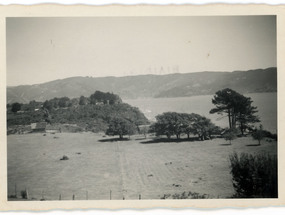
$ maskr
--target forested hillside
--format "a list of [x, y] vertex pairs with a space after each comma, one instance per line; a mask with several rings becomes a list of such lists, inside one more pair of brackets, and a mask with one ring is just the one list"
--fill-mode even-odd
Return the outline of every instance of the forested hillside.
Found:
[[101, 131], [106, 131], [110, 122], [115, 118], [121, 118], [129, 122], [135, 126], [143, 125], [148, 123], [148, 121], [138, 108], [130, 106], [129, 104], [122, 103], [121, 98], [117, 95], [110, 93], [105, 93], [97, 91], [88, 97], [82, 96], [78, 98], [71, 99], [67, 97], [55, 98], [41, 102], [32, 101], [27, 104], [15, 103], [7, 106], [7, 127], [11, 127], [21, 125], [29, 125], [32, 123], [41, 122], [45, 122], [51, 125], [66, 124], [76, 124], [83, 131], [92, 131], [96, 132]]
[[22, 103], [27, 103], [32, 100], [41, 101], [49, 100], [55, 97], [62, 97], [77, 98], [81, 96], [88, 96], [97, 90], [107, 92], [112, 92], [125, 99], [152, 97], [179, 97], [199, 95], [213, 95], [217, 90], [225, 88], [230, 88], [244, 94], [246, 93], [267, 92], [277, 92], [277, 68], [268, 68], [266, 69], [261, 69], [245, 71], [223, 72], [207, 72], [160, 75], [144, 75], [121, 77], [103, 77], [99, 78], [85, 77], [75, 77], [34, 85], [29, 85], [13, 87], [7, 87], [7, 103], [19, 102]]

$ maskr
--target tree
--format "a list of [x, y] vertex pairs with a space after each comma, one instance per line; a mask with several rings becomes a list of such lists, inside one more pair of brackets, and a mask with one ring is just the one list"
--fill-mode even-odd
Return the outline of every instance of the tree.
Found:
[[15, 103], [13, 103], [12, 106], [11, 111], [15, 113], [16, 113], [16, 112], [21, 110], [21, 104], [17, 102]]
[[86, 97], [82, 96], [81, 96], [79, 100], [79, 105], [86, 105], [87, 103], [88, 102]]
[[232, 141], [233, 140], [237, 138], [237, 129], [233, 128], [229, 128], [231, 129], [227, 129], [223, 135], [223, 138], [224, 136], [225, 140], [229, 140], [230, 142], [230, 146]]
[[115, 104], [123, 102], [122, 101], [120, 97], [119, 96], [112, 93], [106, 92], [108, 93], [106, 93], [99, 91], [95, 91], [95, 93], [90, 96], [90, 103], [94, 105], [95, 105], [99, 102], [101, 102], [105, 104], [112, 104], [110, 105]]
[[52, 110], [53, 106], [51, 102], [49, 101], [51, 100], [46, 100], [43, 104], [43, 108], [49, 110], [49, 111]]
[[220, 115], [226, 114], [228, 118], [229, 124], [229, 128], [236, 128], [237, 123], [239, 123], [239, 126], [242, 134], [243, 134], [245, 130], [249, 125], [251, 123], [259, 122], [259, 121], [258, 117], [254, 115], [257, 111], [257, 107], [252, 106], [252, 101], [250, 97], [246, 97], [229, 88], [227, 88], [216, 92], [213, 99], [212, 98], [212, 102], [216, 107], [210, 110], [210, 114], [215, 114], [213, 113], [222, 114]]
[[237, 111], [238, 109], [236, 119], [239, 125], [240, 131], [243, 136], [246, 129], [251, 129], [251, 124], [253, 124], [261, 121], [259, 119], [257, 116], [253, 115], [258, 112], [257, 109], [258, 108], [251, 105], [253, 101], [248, 97], [242, 97], [239, 104], [237, 104], [237, 109], [236, 107]]
[[67, 107], [68, 107], [70, 103], [70, 99], [67, 97], [61, 97], [63, 98], [59, 98], [58, 102], [58, 106], [62, 108]]
[[187, 137], [189, 140], [191, 132], [192, 133], [195, 133], [195, 130], [194, 125], [196, 117], [198, 114], [191, 113], [193, 114], [191, 114], [184, 113], [180, 114], [181, 116], [183, 127], [182, 125], [183, 133], [187, 134]]
[[188, 140], [190, 137], [190, 133], [193, 133], [194, 135], [198, 135], [200, 140], [204, 140], [211, 137], [212, 134], [218, 132], [219, 128], [212, 123], [211, 120], [205, 117], [198, 114], [192, 113], [190, 114], [186, 113], [166, 112], [162, 114], [157, 116], [156, 117], [156, 122], [151, 126], [150, 130], [153, 130], [157, 135], [166, 135], [170, 139], [172, 135], [176, 135], [176, 139], [180, 139], [181, 134], [187, 134]]
[[185, 125], [184, 127], [182, 115], [175, 112], [166, 112], [164, 113], [156, 116], [156, 119], [157, 121], [154, 125], [154, 129], [156, 133], [156, 135], [166, 135], [169, 140], [172, 135], [176, 135], [176, 138], [179, 139], [182, 132], [183, 132]]
[[193, 121], [192, 126], [193, 126], [192, 130], [194, 134], [198, 135], [199, 139], [202, 141], [208, 138], [212, 139], [211, 135], [218, 131], [218, 127], [213, 124], [210, 119], [207, 118], [203, 116], [201, 116], [197, 114], [192, 114]]
[[253, 139], [258, 141], [259, 145], [261, 145], [261, 141], [265, 136], [265, 131], [263, 130], [263, 126], [261, 125], [260, 124], [259, 129], [255, 128], [255, 129], [252, 133], [252, 135]]
[[44, 119], [47, 123], [51, 124], [51, 116], [48, 110], [49, 109], [44, 108], [43, 110], [44, 114]]
[[138, 125], [139, 133], [144, 135], [145, 139], [146, 138], [148, 133], [149, 133], [150, 129], [150, 125], [140, 125], [139, 127]]
[[110, 121], [109, 126], [106, 132], [107, 135], [119, 135], [119, 138], [122, 139], [123, 139], [123, 135], [130, 135], [134, 134], [137, 130], [137, 128], [135, 124], [128, 120], [120, 117], [115, 117]]

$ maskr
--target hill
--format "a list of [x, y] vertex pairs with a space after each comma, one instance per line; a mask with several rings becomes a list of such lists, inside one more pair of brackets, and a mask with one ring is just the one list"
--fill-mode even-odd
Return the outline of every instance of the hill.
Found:
[[127, 120], [129, 124], [136, 127], [147, 124], [149, 123], [147, 119], [139, 109], [128, 104], [122, 102], [121, 98], [118, 95], [97, 91], [88, 97], [84, 97], [69, 99], [68, 97], [56, 98], [42, 102], [38, 102], [32, 101], [27, 104], [18, 104], [21, 106], [17, 111], [13, 110], [14, 105], [7, 105], [7, 125], [9, 133], [14, 133], [20, 130], [26, 130], [31, 131], [30, 125], [33, 123], [45, 122], [53, 126], [66, 125], [76, 125], [77, 129], [76, 131], [91, 131], [95, 132], [102, 131], [106, 131], [110, 123], [115, 119], [120, 119]]
[[151, 97], [179, 97], [199, 95], [209, 95], [213, 94], [218, 90], [228, 87], [241, 93], [272, 92], [277, 92], [277, 68], [272, 68], [251, 70], [247, 71], [221, 72], [206, 72], [179, 74], [157, 75], [144, 75], [120, 77], [102, 77], [98, 78], [88, 77], [75, 77], [63, 79], [35, 85], [25, 85], [13, 87], [7, 87], [7, 103], [11, 103], [15, 102], [26, 103], [32, 100], [43, 101], [57, 97], [62, 97], [66, 96], [72, 98], [83, 96], [87, 96], [97, 90], [112, 92], [124, 99]]

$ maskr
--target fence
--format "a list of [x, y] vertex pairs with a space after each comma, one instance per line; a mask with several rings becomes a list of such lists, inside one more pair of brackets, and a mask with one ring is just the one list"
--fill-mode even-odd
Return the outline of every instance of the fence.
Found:
[[[15, 187], [14, 194], [10, 195], [8, 195], [8, 200], [10, 201], [22, 199], [25, 200], [38, 200], [42, 201], [49, 200], [60, 200], [58, 201], [64, 200], [62, 199], [62, 195], [60, 192], [57, 199], [47, 199], [45, 196], [45, 195], [44, 191], [42, 191], [40, 199], [35, 199], [37, 198], [31, 197], [31, 191], [30, 193], [26, 187], [25, 189], [20, 191], [20, 195], [18, 195], [19, 193], [17, 189], [17, 185], [15, 183]], [[80, 199], [77, 200], [89, 200], [89, 193], [87, 190], [85, 194], [85, 199], [80, 198]], [[70, 197], [70, 199], [64, 199], [66, 200], [76, 200], [76, 195], [74, 192]], [[109, 200], [112, 200], [112, 190], [110, 190], [109, 193]], [[142, 199], [142, 195], [138, 193], [137, 197], [138, 201]], [[122, 199], [122, 200], [126, 200], [126, 198], [123, 194]], [[130, 199], [133, 200], [134, 200], [134, 198]], [[118, 198], [115, 199], [118, 200]]]

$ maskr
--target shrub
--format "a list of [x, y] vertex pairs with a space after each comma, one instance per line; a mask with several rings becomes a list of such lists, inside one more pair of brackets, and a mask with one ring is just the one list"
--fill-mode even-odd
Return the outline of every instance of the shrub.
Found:
[[232, 140], [236, 139], [238, 134], [238, 132], [236, 128], [230, 128], [232, 129], [227, 129], [223, 135], [223, 138], [224, 136], [225, 140], [229, 140], [231, 145], [232, 141]]
[[27, 199], [28, 198], [27, 191], [26, 190], [22, 190], [21, 192], [21, 196], [23, 199]]
[[277, 140], [277, 134], [273, 134], [270, 132], [266, 130], [263, 130], [264, 137], [274, 139], [276, 142]]
[[160, 198], [163, 199], [208, 199], [209, 197], [209, 195], [207, 194], [201, 194], [194, 192], [188, 191], [190, 192], [184, 192], [180, 194], [176, 193], [172, 195], [170, 194], [164, 194], [164, 196]]
[[231, 172], [233, 180], [233, 186], [236, 192], [233, 197], [238, 198], [278, 198], [277, 170], [277, 156], [275, 155], [264, 154], [253, 155], [245, 153], [241, 153], [239, 157], [237, 153], [234, 153], [229, 156], [230, 162]]
[[262, 125], [260, 125], [258, 130], [258, 128], [254, 128], [256, 129], [252, 132], [252, 135], [253, 139], [258, 141], [259, 145], [261, 144], [261, 140], [264, 139], [265, 135], [265, 133], [263, 129]]
[[61, 158], [59, 159], [61, 160], [69, 160], [69, 158], [65, 155]]

